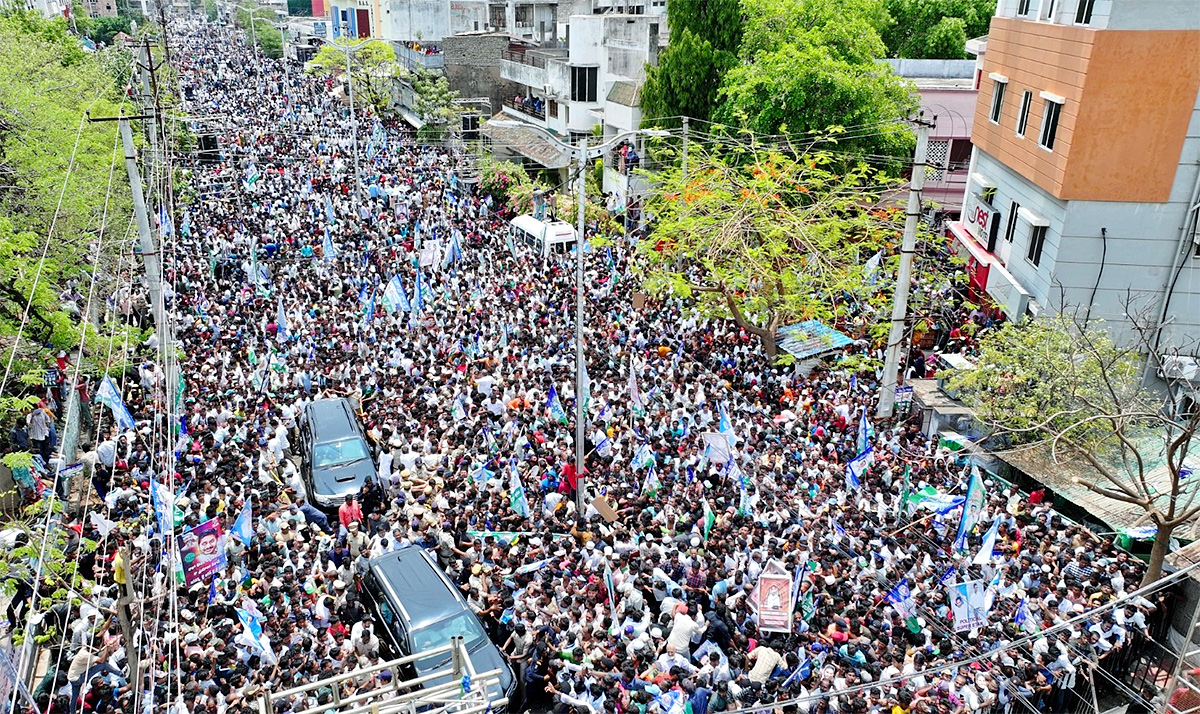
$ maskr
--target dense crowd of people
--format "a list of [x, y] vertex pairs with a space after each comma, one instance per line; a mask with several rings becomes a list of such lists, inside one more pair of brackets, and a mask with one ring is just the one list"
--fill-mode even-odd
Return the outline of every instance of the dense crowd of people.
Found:
[[[1140, 583], [1143, 564], [1042, 504], [984, 478], [982, 508], [961, 549], [953, 547], [962, 509], [925, 509], [911, 494], [964, 495], [973, 467], [904, 420], [872, 422], [877, 375], [843, 369], [836, 357], [807, 372], [765, 360], [755, 337], [673, 301], [634, 308], [630, 242], [614, 235], [611, 250], [587, 252], [587, 500], [580, 511], [572, 429], [548, 404], [574, 404], [573, 255], [543, 257], [505, 240], [506, 207], [457, 181], [455, 150], [418, 144], [407, 130], [387, 125], [363, 163], [359, 189], [346, 115], [325, 81], [264, 61], [261, 87], [245, 37], [226, 28], [180, 24], [172, 51], [193, 112], [218, 125], [225, 162], [193, 168], [200, 192], [163, 245], [182, 387], [148, 354], [117, 383], [136, 425], [115, 429], [108, 409], [101, 416], [65, 526], [100, 547], [80, 556], [80, 574], [94, 586], [43, 621], [58, 625], [53, 669], [33, 695], [38, 712], [258, 712], [258, 697], [388, 660], [390, 634], [370, 618], [361, 578], [369, 559], [406, 546], [428, 548], [508, 658], [520, 684], [515, 708], [582, 714], [673, 714], [792, 708], [807, 712], [1061, 712], [1089, 686], [1120, 677], [1142, 639], [1161, 633], [1167, 609], [1155, 598], [1122, 599]], [[307, 402], [332, 395], [351, 398], [376, 449], [377, 481], [333, 514], [307, 502], [297, 466], [297, 420]], [[228, 565], [210, 582], [183, 587], [164, 548], [155, 483], [172, 493], [168, 526], [175, 535], [215, 518], [223, 524]], [[397, 672], [383, 670], [278, 701], [276, 714], [307, 710], [378, 689], [381, 702]], [[789, 575], [790, 623], [763, 628], [758, 585], [769, 572]], [[964, 629], [947, 585], [979, 581], [988, 591], [980, 625]], [[129, 582], [136, 586], [134, 653], [112, 615]], [[230, 534], [248, 502], [255, 532], [246, 544]], [[262, 638], [247, 634], [236, 610], [251, 609], [261, 617]], [[851, 479], [846, 467], [869, 444], [874, 463]], [[28, 430], [35, 451], [48, 439], [44, 412]], [[409, 310], [382, 297], [398, 274]], [[1047, 635], [1042, 631], [1095, 609], [1093, 616]], [[126, 680], [126, 662], [137, 656], [142, 681]], [[165, 404], [179, 401], [180, 424], [167, 422]], [[713, 450], [713, 433], [725, 435], [729, 458]], [[906, 603], [888, 597], [903, 583], [913, 595]], [[442, 246], [433, 264], [420, 265], [430, 244]]]

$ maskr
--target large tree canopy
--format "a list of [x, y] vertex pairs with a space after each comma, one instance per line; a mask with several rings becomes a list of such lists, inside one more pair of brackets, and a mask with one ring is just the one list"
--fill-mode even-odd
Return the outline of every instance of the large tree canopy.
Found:
[[717, 152], [697, 151], [687, 173], [673, 167], [656, 176], [661, 186], [649, 201], [647, 210], [656, 217], [652, 234], [639, 244], [639, 263], [647, 290], [654, 294], [696, 299], [705, 312], [730, 318], [760, 339], [765, 354], [775, 355], [777, 330], [781, 327], [806, 319], [834, 320], [841, 312], [840, 296], [858, 294], [864, 282], [864, 264], [871, 255], [893, 243], [902, 226], [895, 212], [875, 208], [882, 190], [892, 183], [864, 164], [845, 169], [843, 162], [826, 153], [802, 154], [751, 146]]
[[668, 19], [672, 41], [660, 55], [657, 66], [647, 66], [642, 96], [642, 108], [647, 121], [662, 124], [674, 124], [679, 116], [705, 120], [709, 117], [716, 100], [716, 93], [725, 73], [736, 63], [743, 33], [742, 10], [739, 0], [669, 0]]
[[967, 39], [987, 34], [991, 18], [996, 10], [996, 0], [885, 0], [886, 10], [893, 21], [881, 30], [890, 56], [910, 58], [953, 59], [966, 58], [965, 43]]
[[[20, 328], [22, 339], [16, 346], [16, 374], [38, 368], [43, 345], [66, 350], [80, 342], [80, 322], [72, 313], [84, 305], [59, 299], [69, 279], [78, 281], [81, 295], [86, 296], [93, 274], [100, 280], [96, 295], [108, 296], [115, 285], [115, 255], [124, 248], [132, 211], [114, 124], [86, 122], [85, 111], [99, 117], [116, 115], [123, 98], [118, 81], [128, 73], [128, 55], [123, 48], [112, 48], [92, 54], [83, 51], [77, 38], [69, 33], [64, 18], [47, 20], [34, 13], [10, 13], [0, 19], [0, 86], [0, 329], [5, 364], [14, 348], [13, 338]], [[90, 325], [85, 350], [103, 337]]]
[[386, 115], [391, 104], [393, 84], [401, 75], [401, 69], [396, 61], [395, 51], [390, 44], [379, 40], [352, 40], [341, 38], [323, 45], [308, 65], [310, 72], [318, 74], [329, 73], [344, 75], [347, 65], [346, 49], [350, 50], [350, 69], [355, 99], [371, 106], [377, 114]]
[[847, 147], [870, 153], [897, 156], [908, 154], [913, 144], [908, 126], [897, 122], [916, 109], [908, 83], [895, 75], [886, 65], [857, 58], [870, 55], [870, 51], [848, 36], [846, 46], [813, 40], [805, 35], [776, 49], [760, 51], [751, 63], [741, 64], [728, 72], [720, 92], [720, 103], [714, 119], [723, 124], [745, 128], [760, 134], [823, 133], [832, 127], [855, 127], [845, 142]]

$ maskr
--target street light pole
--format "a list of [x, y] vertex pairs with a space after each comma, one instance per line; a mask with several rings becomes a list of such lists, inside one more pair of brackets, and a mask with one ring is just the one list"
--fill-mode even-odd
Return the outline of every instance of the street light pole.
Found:
[[602, 144], [589, 148], [586, 136], [577, 148], [559, 140], [543, 128], [518, 122], [505, 122], [497, 121], [488, 123], [494, 126], [518, 126], [537, 131], [544, 139], [569, 155], [578, 166], [577, 188], [578, 194], [578, 208], [576, 246], [576, 293], [575, 336], [576, 348], [575, 371], [575, 438], [576, 496], [577, 514], [581, 517], [586, 504], [586, 480], [584, 474], [586, 416], [584, 406], [584, 379], [586, 355], [583, 331], [585, 320], [584, 281], [584, 259], [586, 191], [586, 171], [588, 159], [602, 156], [611, 148], [630, 136], [667, 136], [668, 132], [661, 130], [633, 130], [620, 133]]
[[584, 252], [586, 221], [585, 215], [586, 203], [586, 171], [588, 148], [587, 138], [583, 137], [577, 150], [578, 168], [577, 187], [578, 197], [577, 234], [575, 244], [576, 259], [575, 272], [576, 293], [575, 334], [576, 347], [575, 424], [576, 503], [578, 515], [582, 516], [586, 503], [586, 494], [584, 473], [586, 405], [584, 404], [586, 359], [584, 340], [585, 306], [584, 295]]
[[352, 50], [348, 48], [345, 50], [346, 58], [346, 71], [347, 75], [346, 80], [348, 91], [352, 134], [353, 140], [353, 149], [355, 184], [356, 192], [361, 184], [360, 170], [359, 166], [358, 123], [355, 112], [353, 86], [351, 68], [351, 58]]

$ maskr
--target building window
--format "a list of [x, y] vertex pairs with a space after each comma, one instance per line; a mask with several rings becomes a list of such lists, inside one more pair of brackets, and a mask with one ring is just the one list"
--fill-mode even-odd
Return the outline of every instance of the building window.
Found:
[[596, 102], [598, 91], [598, 67], [571, 67], [571, 100], [581, 102]]
[[1039, 11], [1039, 19], [1048, 22], [1053, 22], [1054, 18], [1055, 4], [1055, 0], [1041, 0], [1041, 3]]
[[1087, 25], [1091, 23], [1095, 0], [1078, 0], [1075, 18], [1075, 24]]
[[1042, 147], [1048, 150], [1053, 150], [1062, 106], [1060, 102], [1055, 101], [1051, 99], [1046, 99], [1039, 142]]
[[1032, 98], [1032, 91], [1024, 91], [1022, 97], [1016, 131], [1016, 135], [1020, 137], [1024, 137], [1026, 133]]
[[971, 156], [973, 147], [970, 139], [953, 139], [950, 148], [948, 170], [952, 172], [959, 171], [966, 171], [969, 169]]
[[990, 113], [990, 122], [998, 124], [1000, 120], [1002, 111], [1003, 103], [1007, 82], [993, 78], [994, 82]]
[[1044, 246], [1047, 230], [1047, 226], [1043, 225], [1033, 225], [1031, 231], [1029, 244], [1027, 254], [1027, 258], [1034, 266], [1039, 266]]
[[1019, 16], [1026, 16], [1029, 14], [1031, 6], [1031, 0], [1019, 0], [1016, 14]]
[[547, 103], [547, 113], [548, 117], [553, 118], [558, 118], [558, 103], [550, 99]]
[[1006, 242], [1011, 243], [1013, 240], [1017, 223], [1020, 206], [1017, 201], [1012, 201], [1010, 205], [1010, 211], [1006, 225], [1004, 237]]

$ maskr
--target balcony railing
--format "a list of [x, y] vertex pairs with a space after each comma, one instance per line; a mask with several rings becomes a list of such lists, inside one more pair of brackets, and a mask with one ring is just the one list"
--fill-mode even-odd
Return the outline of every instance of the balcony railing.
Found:
[[519, 102], [511, 98], [507, 98], [502, 101], [504, 105], [524, 114], [531, 116], [544, 121], [545, 119], [544, 102], [541, 109], [536, 109], [533, 101]]
[[502, 54], [502, 59], [542, 69], [546, 68], [546, 60], [544, 57], [522, 52], [504, 51]]

